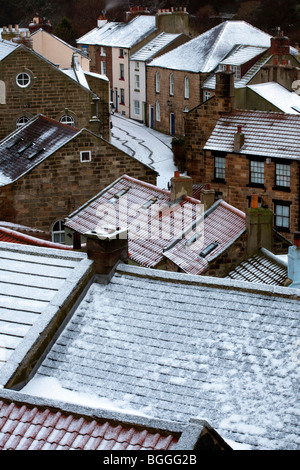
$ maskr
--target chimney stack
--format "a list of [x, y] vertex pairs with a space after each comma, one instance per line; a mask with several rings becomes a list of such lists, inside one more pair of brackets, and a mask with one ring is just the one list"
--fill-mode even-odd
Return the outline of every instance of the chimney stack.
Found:
[[262, 247], [266, 248], [267, 250], [272, 251], [273, 231], [273, 213], [270, 209], [262, 207], [258, 207], [258, 196], [254, 194], [251, 198], [251, 203], [250, 207], [246, 212], [247, 243], [247, 254], [251, 255], [258, 249]]
[[180, 175], [180, 171], [175, 171], [174, 175], [171, 179], [171, 185], [170, 189], [171, 193], [171, 201], [174, 202], [181, 198], [185, 196], [193, 196], [193, 181], [191, 177], [187, 176]]
[[290, 288], [300, 288], [300, 232], [296, 232], [294, 235], [294, 242], [293, 246], [290, 246], [288, 250], [288, 277], [291, 281], [292, 279], [292, 284], [289, 285]]
[[204, 212], [208, 209], [214, 204], [215, 200], [215, 190], [211, 188], [211, 187], [208, 183], [202, 190], [201, 188], [200, 196], [200, 200], [204, 207]]
[[98, 274], [109, 275], [119, 262], [127, 262], [128, 258], [128, 230], [117, 227], [104, 227], [97, 231], [91, 231], [84, 234], [87, 240], [87, 252], [88, 258], [94, 260], [95, 272]]
[[240, 151], [244, 144], [244, 135], [242, 132], [242, 126], [240, 125], [237, 126], [237, 131], [234, 136], [234, 152], [240, 152]]

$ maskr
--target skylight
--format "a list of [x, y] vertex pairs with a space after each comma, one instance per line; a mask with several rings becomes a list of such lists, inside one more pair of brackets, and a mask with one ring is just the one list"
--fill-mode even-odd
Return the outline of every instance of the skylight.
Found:
[[108, 200], [112, 203], [113, 203], [117, 202], [121, 196], [122, 196], [128, 192], [130, 188], [123, 188], [123, 189], [119, 191], [113, 196]]
[[186, 241], [185, 246], [185, 247], [189, 247], [190, 246], [198, 240], [202, 235], [202, 233], [197, 233], [193, 235], [190, 239]]
[[157, 198], [153, 197], [142, 206], [142, 209], [146, 209], [149, 208], [149, 207], [157, 202]]
[[32, 159], [44, 151], [45, 151], [45, 148], [41, 148], [39, 149], [38, 149], [26, 158], [31, 159]]
[[218, 242], [214, 242], [210, 244], [200, 253], [200, 255], [203, 259], [204, 258], [217, 248], [219, 245], [219, 243]]
[[29, 148], [34, 145], [33, 142], [29, 142], [29, 143], [25, 145], [18, 150], [19, 155], [20, 154], [27, 150]]

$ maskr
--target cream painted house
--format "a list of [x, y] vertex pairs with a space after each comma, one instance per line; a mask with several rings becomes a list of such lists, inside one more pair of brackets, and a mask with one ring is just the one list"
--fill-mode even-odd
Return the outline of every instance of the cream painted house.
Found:
[[77, 52], [79, 62], [81, 66], [84, 71], [90, 71], [90, 60], [85, 54], [82, 50], [73, 47], [59, 38], [52, 34], [42, 29], [39, 29], [31, 35], [32, 41], [32, 46], [34, 50], [53, 63], [57, 65], [60, 69], [67, 68], [71, 68], [73, 53]]

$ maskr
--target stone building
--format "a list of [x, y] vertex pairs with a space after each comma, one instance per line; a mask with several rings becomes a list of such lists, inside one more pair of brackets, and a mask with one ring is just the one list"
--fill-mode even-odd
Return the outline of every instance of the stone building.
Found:
[[[64, 218], [87, 201], [98, 192], [113, 182], [117, 175], [122, 175], [126, 170], [130, 175], [151, 183], [156, 183], [156, 172], [132, 157], [128, 155], [87, 129], [78, 129], [58, 122], [39, 114], [22, 127], [0, 142], [0, 220], [35, 228], [44, 232], [44, 237], [57, 242], [63, 242], [64, 231], [63, 226]], [[42, 235], [37, 231], [38, 236]]]
[[92, 128], [95, 133], [102, 135], [105, 139], [110, 140], [109, 82], [105, 79], [97, 80], [97, 88], [93, 75], [83, 75], [82, 71], [78, 70], [68, 74], [64, 72], [42, 56], [26, 46], [0, 40], [0, 138], [2, 139], [36, 115], [41, 113], [53, 119], [81, 128]]

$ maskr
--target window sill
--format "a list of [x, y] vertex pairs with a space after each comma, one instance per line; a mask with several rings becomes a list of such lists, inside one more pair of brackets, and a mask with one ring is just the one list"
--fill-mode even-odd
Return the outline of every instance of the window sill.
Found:
[[247, 184], [247, 187], [251, 187], [256, 188], [266, 189], [264, 184], [256, 183], [251, 183]]
[[276, 231], [280, 232], [289, 233], [290, 233], [290, 228], [277, 226], [275, 225], [274, 227]]
[[290, 187], [278, 186], [274, 186], [272, 189], [272, 190], [279, 191], [287, 192], [291, 192], [291, 191]]
[[221, 178], [214, 178], [212, 181], [212, 182], [222, 184], [226, 184], [226, 183], [225, 179]]

